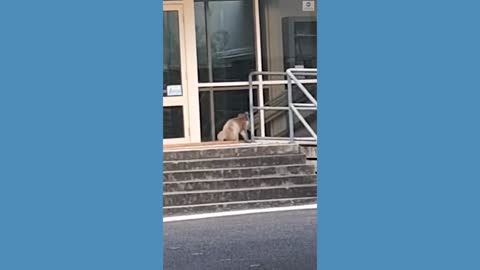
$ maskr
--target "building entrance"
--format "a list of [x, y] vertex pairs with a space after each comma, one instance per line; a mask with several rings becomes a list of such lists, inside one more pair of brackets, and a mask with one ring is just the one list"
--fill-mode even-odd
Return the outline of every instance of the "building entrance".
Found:
[[190, 22], [188, 14], [193, 12], [193, 6], [183, 2], [171, 1], [165, 1], [163, 7], [163, 116], [164, 144], [191, 143], [200, 141], [200, 136], [198, 98], [198, 94], [196, 70], [195, 31], [193, 20], [193, 15]]
[[[164, 73], [164, 144], [178, 144], [216, 141], [216, 135], [228, 119], [249, 110], [248, 92], [249, 87], [248, 74], [253, 71], [283, 72], [289, 68], [316, 68], [316, 0], [314, 7], [304, 8], [302, 1], [292, 0], [163, 0], [164, 61], [163, 65]], [[285, 77], [266, 75], [253, 78], [254, 104], [274, 106], [285, 106], [287, 99], [287, 82]], [[255, 116], [265, 121], [255, 120], [259, 124], [255, 128], [262, 136], [285, 137], [287, 133], [287, 112], [273, 114], [261, 112]], [[315, 94], [317, 80], [305, 77], [299, 78], [302, 84]], [[310, 113], [307, 122], [316, 122], [316, 114]]]

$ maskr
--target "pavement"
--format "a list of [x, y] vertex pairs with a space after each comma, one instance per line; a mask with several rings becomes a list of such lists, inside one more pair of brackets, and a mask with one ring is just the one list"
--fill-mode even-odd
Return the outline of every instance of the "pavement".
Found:
[[164, 223], [164, 270], [227, 270], [248, 269], [257, 270], [261, 269], [284, 270], [316, 270], [316, 210], [296, 210], [292, 211], [209, 218], [205, 219], [170, 222]]

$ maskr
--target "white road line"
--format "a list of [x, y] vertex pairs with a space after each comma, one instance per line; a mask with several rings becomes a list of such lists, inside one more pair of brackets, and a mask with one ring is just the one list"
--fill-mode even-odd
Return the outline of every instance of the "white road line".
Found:
[[219, 217], [232, 216], [252, 214], [278, 212], [285, 211], [300, 210], [317, 209], [317, 204], [311, 204], [307, 205], [282, 207], [269, 208], [244, 210], [232, 211], [202, 214], [198, 214], [182, 216], [165, 217], [163, 220], [164, 223], [169, 222], [192, 220]]

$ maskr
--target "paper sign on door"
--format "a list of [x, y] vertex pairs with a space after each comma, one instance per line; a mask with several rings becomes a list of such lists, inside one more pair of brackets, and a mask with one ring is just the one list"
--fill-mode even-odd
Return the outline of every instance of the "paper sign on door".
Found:
[[180, 85], [171, 85], [167, 86], [167, 96], [182, 96], [182, 86]]

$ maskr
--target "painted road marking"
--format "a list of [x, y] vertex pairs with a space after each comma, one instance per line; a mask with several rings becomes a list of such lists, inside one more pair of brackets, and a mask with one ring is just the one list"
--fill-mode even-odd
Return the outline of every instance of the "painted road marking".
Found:
[[307, 205], [298, 206], [278, 207], [272, 208], [256, 209], [244, 210], [232, 211], [212, 213], [200, 214], [182, 216], [178, 216], [168, 217], [163, 218], [163, 223], [170, 222], [180, 221], [193, 220], [211, 218], [219, 217], [234, 216], [251, 214], [279, 212], [283, 211], [302, 210], [317, 209], [317, 204], [311, 204]]

